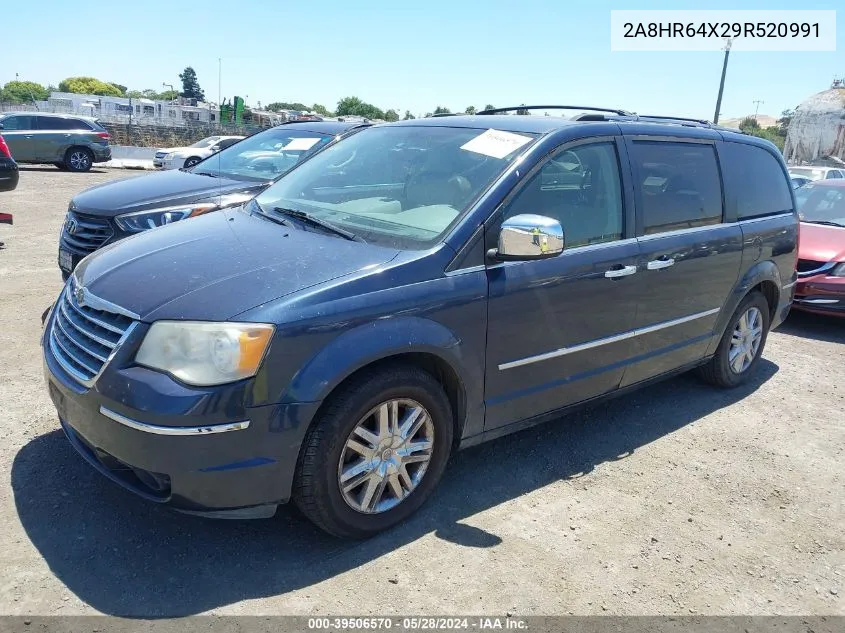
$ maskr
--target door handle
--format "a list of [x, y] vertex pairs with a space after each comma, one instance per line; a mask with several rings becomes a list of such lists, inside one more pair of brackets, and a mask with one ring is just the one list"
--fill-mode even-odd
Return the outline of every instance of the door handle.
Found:
[[647, 270], [658, 270], [667, 268], [674, 265], [675, 260], [671, 258], [669, 259], [660, 259], [649, 261], [647, 264]]
[[637, 272], [637, 266], [624, 266], [617, 269], [612, 269], [605, 271], [604, 277], [613, 279], [632, 275]]

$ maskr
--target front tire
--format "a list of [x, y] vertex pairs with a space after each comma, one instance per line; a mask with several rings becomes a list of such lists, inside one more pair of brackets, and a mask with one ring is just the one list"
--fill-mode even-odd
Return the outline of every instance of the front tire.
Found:
[[76, 172], [86, 172], [90, 170], [93, 164], [93, 155], [91, 151], [85, 148], [75, 147], [67, 150], [65, 157], [65, 165], [68, 170]]
[[737, 387], [748, 380], [758, 365], [764, 349], [769, 329], [770, 319], [768, 302], [762, 294], [755, 291], [744, 298], [734, 313], [712, 359], [699, 370], [701, 377], [707, 382], [716, 386], [727, 388]]
[[428, 373], [415, 367], [399, 365], [389, 369], [368, 372], [354, 379], [338, 393], [333, 395], [306, 436], [300, 453], [295, 476], [293, 499], [302, 512], [320, 528], [337, 537], [358, 539], [370, 537], [405, 520], [423, 505], [441, 478], [452, 447], [453, 423], [451, 406], [440, 384]]
[[185, 160], [184, 164], [184, 168], [189, 168], [194, 166], [200, 162], [201, 162], [201, 158], [197, 157], [190, 157]]

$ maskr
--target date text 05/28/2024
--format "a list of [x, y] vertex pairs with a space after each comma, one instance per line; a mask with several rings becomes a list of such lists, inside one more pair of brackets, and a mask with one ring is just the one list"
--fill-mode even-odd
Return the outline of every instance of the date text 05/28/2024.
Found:
[[350, 631], [373, 630], [423, 631], [452, 630], [528, 630], [528, 625], [524, 619], [509, 617], [350, 617], [318, 617], [308, 619], [308, 630], [317, 631]]

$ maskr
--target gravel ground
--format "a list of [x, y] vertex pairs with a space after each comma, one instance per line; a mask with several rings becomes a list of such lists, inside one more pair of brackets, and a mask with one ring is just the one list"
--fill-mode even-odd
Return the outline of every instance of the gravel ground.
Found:
[[23, 168], [18, 190], [0, 196], [0, 209], [15, 213], [15, 226], [0, 226], [0, 337], [0, 470], [7, 485], [0, 486], [0, 529], [5, 543], [0, 554], [0, 614], [26, 615], [107, 613], [131, 616], [183, 615], [210, 612], [222, 614], [570, 614], [845, 614], [845, 526], [843, 450], [845, 446], [845, 323], [796, 313], [771, 337], [756, 381], [734, 392], [717, 391], [686, 375], [562, 420], [460, 453], [431, 501], [407, 524], [367, 542], [348, 544], [322, 535], [291, 508], [282, 508], [274, 519], [254, 522], [216, 521], [180, 515], [137, 499], [93, 472], [63, 439], [41, 375], [39, 317], [61, 287], [56, 261], [58, 234], [69, 197], [86, 187], [120, 177], [140, 177], [136, 172], [97, 170], [79, 176], [49, 168]]

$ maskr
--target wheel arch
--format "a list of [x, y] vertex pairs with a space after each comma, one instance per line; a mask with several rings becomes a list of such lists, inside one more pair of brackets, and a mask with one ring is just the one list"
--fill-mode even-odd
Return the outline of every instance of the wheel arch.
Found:
[[757, 263], [748, 270], [738, 281], [725, 303], [714, 328], [714, 335], [707, 351], [708, 356], [714, 353], [736, 309], [746, 296], [755, 291], [761, 292], [766, 299], [769, 309], [770, 322], [778, 307], [782, 290], [782, 278], [778, 267], [772, 260], [765, 260]]
[[290, 381], [282, 400], [321, 403], [309, 425], [314, 424], [333, 395], [363, 373], [385, 369], [400, 364], [420, 368], [434, 377], [444, 390], [452, 408], [455, 441], [459, 442], [471, 421], [480, 426], [484, 418], [479, 412], [483, 406], [483, 368], [468, 361], [459, 339], [442, 324], [424, 318], [412, 317], [388, 320], [375, 327], [371, 324], [357, 327], [336, 338], [311, 359]]

